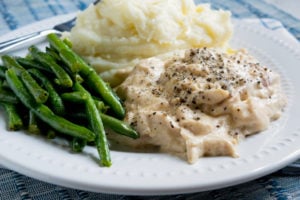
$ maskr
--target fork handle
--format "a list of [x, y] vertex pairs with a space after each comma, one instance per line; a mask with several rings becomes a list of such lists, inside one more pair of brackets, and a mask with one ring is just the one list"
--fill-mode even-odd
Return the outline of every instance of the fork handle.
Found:
[[6, 53], [11, 51], [19, 49], [23, 47], [28, 46], [40, 41], [44, 40], [47, 35], [51, 33], [55, 33], [60, 34], [62, 33], [58, 31], [53, 29], [47, 29], [49, 30], [45, 30], [29, 34], [19, 37], [6, 41], [0, 43], [0, 54]]

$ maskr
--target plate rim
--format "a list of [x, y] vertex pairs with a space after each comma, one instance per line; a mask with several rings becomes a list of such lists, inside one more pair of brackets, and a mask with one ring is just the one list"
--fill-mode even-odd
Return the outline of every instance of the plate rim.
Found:
[[[223, 188], [229, 186], [231, 186], [253, 180], [257, 178], [271, 173], [279, 169], [296, 160], [300, 157], [300, 149], [296, 149], [293, 153], [286, 156], [279, 162], [275, 166], [271, 163], [263, 165], [260, 169], [258, 169], [247, 174], [242, 177], [236, 177], [232, 180], [226, 180], [217, 184], [208, 185], [200, 188], [195, 185], [192, 188], [191, 185], [186, 185], [179, 188], [174, 188], [166, 187], [161, 189], [154, 187], [153, 188], [141, 187], [138, 190], [132, 187], [116, 187], [101, 185], [99, 188], [99, 185], [84, 183], [78, 180], [76, 181], [57, 176], [49, 176], [49, 174], [42, 173], [41, 171], [35, 171], [29, 168], [20, 165], [12, 160], [10, 160], [5, 157], [0, 153], [0, 160], [5, 162], [1, 163], [8, 168], [30, 177], [43, 181], [59, 185], [66, 187], [70, 187], [76, 189], [80, 189], [94, 192], [98, 192], [118, 194], [139, 195], [152, 195], [157, 194], [162, 195], [197, 192]], [[46, 25], [48, 29], [50, 25], [53, 25], [59, 22], [65, 21], [66, 18], [74, 17], [77, 14], [75, 13], [65, 15], [61, 15], [30, 24], [14, 31], [8, 33], [0, 37], [0, 39], [12, 37], [21, 33], [28, 32], [33, 31], [32, 27], [40, 26], [38, 27], [43, 29]], [[160, 193], [153, 193], [158, 192]]]

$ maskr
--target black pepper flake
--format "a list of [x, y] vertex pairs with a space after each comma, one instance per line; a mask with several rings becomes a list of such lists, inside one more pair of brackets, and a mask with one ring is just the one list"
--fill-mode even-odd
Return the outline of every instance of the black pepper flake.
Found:
[[172, 122], [170, 120], [170, 124], [171, 128], [174, 128], [174, 126]]
[[137, 126], [137, 121], [134, 121], [130, 123], [130, 126], [135, 127]]
[[220, 128], [220, 125], [216, 125], [216, 128]]
[[222, 85], [221, 87], [224, 91], [225, 89], [226, 91], [227, 87], [226, 85]]
[[190, 51], [190, 57], [191, 57], [195, 56], [195, 52], [194, 51]]
[[186, 103], [186, 100], [182, 98], [180, 99], [180, 103]]

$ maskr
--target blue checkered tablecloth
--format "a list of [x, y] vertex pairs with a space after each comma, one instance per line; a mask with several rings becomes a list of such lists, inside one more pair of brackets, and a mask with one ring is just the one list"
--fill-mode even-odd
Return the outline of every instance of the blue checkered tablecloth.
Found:
[[[16, 199], [29, 200], [33, 199], [38, 200], [62, 200], [83, 199], [87, 200], [98, 199], [146, 199], [150, 200], [173, 199], [204, 199], [208, 200], [213, 199], [278, 199], [282, 200], [289, 199], [300, 199], [300, 161], [298, 161], [274, 173], [250, 182], [223, 189], [197, 193], [168, 196], [149, 196], [143, 197], [105, 194], [95, 193], [71, 189], [39, 181], [25, 176], [13, 171], [4, 168], [0, 168], [0, 200]], [[93, 0], [0, 0], [0, 35], [40, 20], [85, 9]], [[220, 8], [230, 10], [234, 18], [256, 18], [265, 24], [264, 18], [275, 19], [283, 23], [281, 28], [285, 28], [296, 40], [300, 41], [300, 0], [287, 0], [283, 1], [277, 0], [253, 0], [249, 1], [243, 0], [196, 0], [197, 3], [203, 2], [211, 4], [213, 8]]]

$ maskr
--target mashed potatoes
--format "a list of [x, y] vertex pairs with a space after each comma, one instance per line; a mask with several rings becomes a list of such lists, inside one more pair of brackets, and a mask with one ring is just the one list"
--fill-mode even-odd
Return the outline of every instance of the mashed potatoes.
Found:
[[218, 11], [210, 9], [209, 5], [195, 5], [193, 0], [103, 0], [96, 5], [92, 5], [87, 9], [78, 15], [76, 25], [71, 31], [69, 37], [76, 52], [83, 56], [100, 72], [113, 70], [102, 75], [107, 80], [112, 81], [113, 86], [125, 78], [127, 70], [122, 70], [117, 73], [114, 69], [133, 67], [140, 59], [154, 56], [175, 50], [200, 47], [222, 47], [226, 46], [232, 34], [232, 25], [230, 19], [230, 12], [220, 10]]

